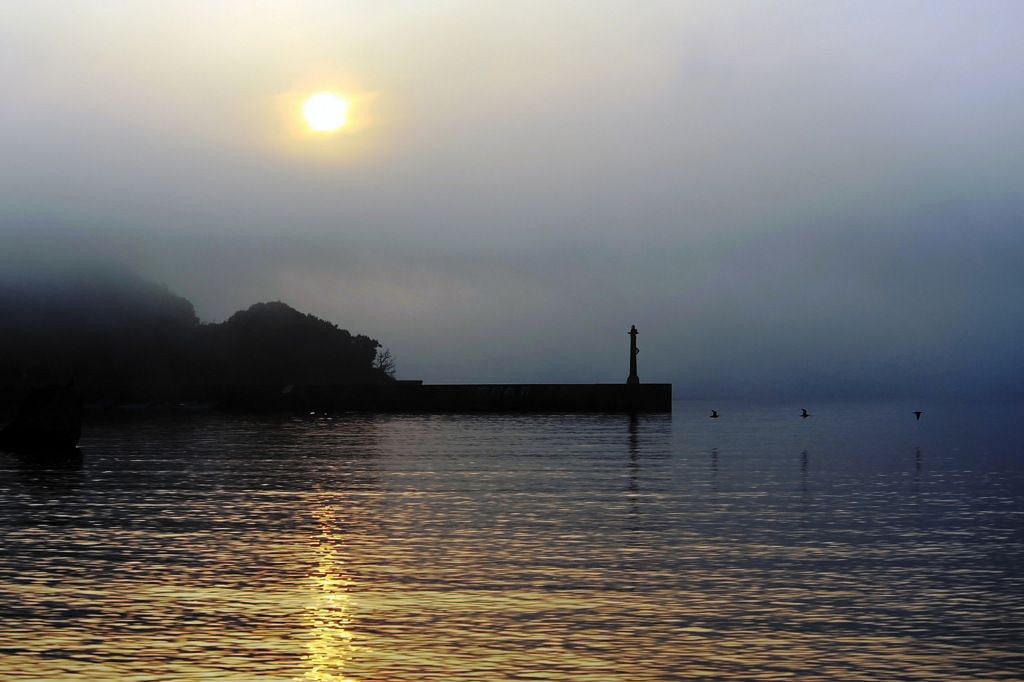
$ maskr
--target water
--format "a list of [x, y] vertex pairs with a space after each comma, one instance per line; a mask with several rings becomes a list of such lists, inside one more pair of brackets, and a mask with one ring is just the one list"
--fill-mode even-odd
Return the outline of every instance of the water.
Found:
[[807, 405], [813, 417], [799, 419], [801, 405], [716, 403], [721, 419], [708, 419], [712, 405], [677, 403], [672, 416], [311, 416], [285, 419], [229, 418], [215, 415], [89, 422], [82, 439], [82, 462], [42, 466], [10, 455], [0, 455], [0, 678], [7, 680], [530, 680], [631, 681], [693, 679], [1023, 679], [1024, 658], [1024, 406], [918, 406], [889, 403]]

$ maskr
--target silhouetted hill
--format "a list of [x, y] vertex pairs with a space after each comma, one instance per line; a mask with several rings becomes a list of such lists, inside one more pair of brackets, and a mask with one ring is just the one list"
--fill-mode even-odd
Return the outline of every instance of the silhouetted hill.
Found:
[[219, 324], [201, 324], [190, 302], [165, 288], [129, 272], [94, 269], [53, 277], [0, 277], [0, 389], [10, 393], [49, 382], [63, 384], [72, 378], [87, 394], [143, 394], [154, 387], [281, 386], [288, 384], [349, 384], [388, 381], [383, 372], [373, 367], [379, 342], [366, 336], [352, 334], [327, 321], [300, 312], [281, 302], [259, 303]]
[[0, 381], [63, 381], [73, 377], [82, 382], [163, 381], [174, 377], [188, 365], [188, 357], [199, 330], [199, 321], [190, 302], [129, 272], [93, 269], [56, 277], [25, 277], [0, 281], [0, 318], [3, 322], [3, 332], [0, 336]]
[[353, 335], [331, 323], [309, 314], [304, 314], [281, 302], [256, 303], [245, 311], [236, 312], [224, 323], [205, 326], [204, 333], [208, 351], [207, 356], [216, 361], [216, 365], [208, 369], [223, 383], [237, 384], [354, 383], [370, 383], [381, 379], [381, 374], [373, 369], [373, 362], [380, 344], [375, 340], [363, 335]]

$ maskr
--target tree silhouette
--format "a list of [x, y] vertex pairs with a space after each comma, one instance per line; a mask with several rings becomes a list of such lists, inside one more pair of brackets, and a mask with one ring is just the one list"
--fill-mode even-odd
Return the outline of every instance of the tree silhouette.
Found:
[[388, 377], [393, 379], [396, 369], [396, 362], [392, 353], [389, 348], [384, 348], [377, 351], [377, 354], [373, 364], [374, 368], [378, 370]]

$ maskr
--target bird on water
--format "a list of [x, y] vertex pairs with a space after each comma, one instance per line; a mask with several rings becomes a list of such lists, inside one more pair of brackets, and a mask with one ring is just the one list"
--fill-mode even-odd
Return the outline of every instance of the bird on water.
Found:
[[716, 410], [712, 410], [712, 415], [711, 413], [710, 418], [719, 418], [719, 416]]
[[914, 413], [916, 417], [917, 420], [920, 420], [921, 416], [924, 413], [921, 411], [915, 411]]
[[806, 409], [804, 409], [803, 408], [801, 417], [804, 418], [806, 418], [810, 416], [810, 415]]

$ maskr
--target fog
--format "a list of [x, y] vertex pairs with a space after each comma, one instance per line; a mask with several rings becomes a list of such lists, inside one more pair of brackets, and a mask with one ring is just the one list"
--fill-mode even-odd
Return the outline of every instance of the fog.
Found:
[[[80, 3], [11, 1], [0, 13], [0, 269], [53, 271], [86, 263], [124, 266], [192, 301], [201, 320], [220, 321], [255, 302], [279, 300], [381, 342], [397, 357], [398, 376], [432, 382], [620, 382], [628, 376], [629, 325], [637, 325], [641, 382], [672, 382], [679, 397], [848, 396], [1020, 397], [1024, 391], [1024, 134], [1024, 7], [1015, 2], [601, 2], [326, 2]], [[350, 102], [350, 123], [333, 135], [313, 135], [300, 121], [301, 101], [318, 90], [337, 90]]]

